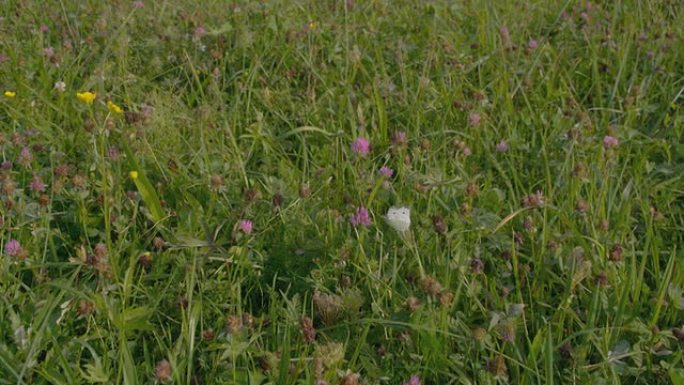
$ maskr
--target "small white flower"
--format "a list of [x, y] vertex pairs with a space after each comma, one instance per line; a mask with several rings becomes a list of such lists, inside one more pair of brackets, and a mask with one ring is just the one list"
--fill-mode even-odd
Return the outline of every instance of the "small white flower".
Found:
[[25, 348], [28, 343], [28, 339], [27, 332], [24, 326], [19, 326], [14, 332], [14, 336], [15, 342], [21, 349]]
[[66, 86], [65, 82], [61, 81], [57, 81], [54, 85], [54, 89], [60, 92], [65, 92]]
[[399, 208], [392, 207], [388, 211], [385, 217], [388, 224], [398, 232], [404, 232], [408, 230], [411, 222], [410, 217], [410, 209], [406, 207], [397, 207]]

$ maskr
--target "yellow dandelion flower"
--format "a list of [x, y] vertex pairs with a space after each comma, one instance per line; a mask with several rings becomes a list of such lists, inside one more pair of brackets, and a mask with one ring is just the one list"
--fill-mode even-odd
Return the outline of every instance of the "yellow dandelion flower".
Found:
[[119, 114], [123, 113], [123, 109], [114, 103], [110, 100], [111, 101], [107, 101], [107, 107], [111, 113]]
[[139, 175], [137, 171], [130, 171], [129, 173], [129, 177], [134, 180], [138, 179]]
[[14, 98], [16, 96], [16, 92], [7, 90], [7, 91], [4, 92], [4, 96], [8, 98]]
[[91, 91], [87, 91], [85, 92], [80, 92], [76, 93], [77, 98], [82, 102], [83, 102], [88, 105], [92, 105], [92, 104], [96, 97], [96, 93], [90, 92]]
[[316, 24], [315, 21], [310, 21], [308, 25], [309, 30], [314, 30], [316, 28]]

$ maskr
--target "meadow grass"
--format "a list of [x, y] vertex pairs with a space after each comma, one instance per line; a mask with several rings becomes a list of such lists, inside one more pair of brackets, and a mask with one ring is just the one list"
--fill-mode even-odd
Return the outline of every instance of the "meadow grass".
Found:
[[[0, 8], [0, 199], [0, 384], [500, 384], [684, 384], [684, 115], [684, 12], [679, 1], [380, 1], [5, 1]], [[392, 205], [411, 208], [410, 231], [399, 234], [382, 217]]]

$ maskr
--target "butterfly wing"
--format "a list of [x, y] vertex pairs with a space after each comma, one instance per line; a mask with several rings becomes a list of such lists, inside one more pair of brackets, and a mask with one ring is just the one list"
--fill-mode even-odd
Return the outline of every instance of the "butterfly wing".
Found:
[[402, 232], [407, 231], [410, 227], [410, 210], [405, 207], [395, 208], [393, 207], [388, 210], [386, 217], [386, 219], [389, 225], [397, 231]]

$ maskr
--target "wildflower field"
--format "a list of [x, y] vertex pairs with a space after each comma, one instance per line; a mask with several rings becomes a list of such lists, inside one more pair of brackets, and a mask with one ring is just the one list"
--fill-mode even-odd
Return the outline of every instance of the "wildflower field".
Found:
[[684, 384], [684, 6], [679, 0], [546, 0], [512, 1], [477, 0], [47, 1], [5, 0], [0, 9], [0, 384], [405, 384]]

